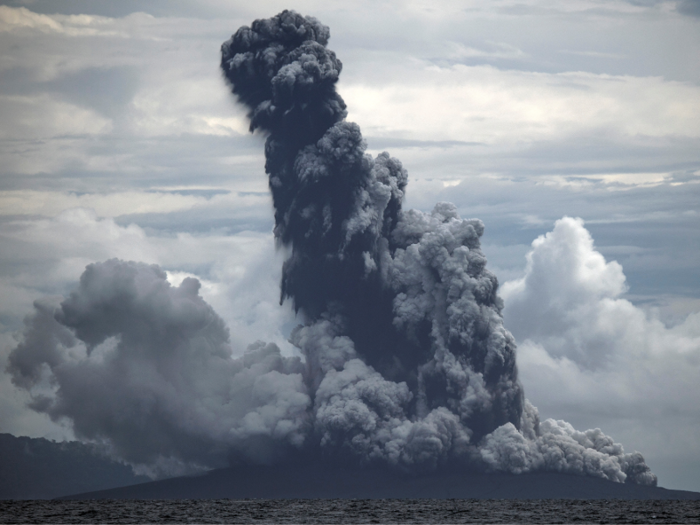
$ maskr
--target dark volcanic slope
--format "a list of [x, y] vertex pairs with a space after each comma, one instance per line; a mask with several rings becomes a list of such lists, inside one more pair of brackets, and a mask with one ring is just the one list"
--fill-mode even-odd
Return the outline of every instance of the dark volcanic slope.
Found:
[[383, 470], [342, 470], [307, 465], [291, 468], [269, 467], [243, 467], [215, 470], [201, 476], [175, 478], [114, 489], [86, 493], [65, 497], [61, 499], [224, 499], [263, 498], [267, 499], [322, 498], [348, 498], [359, 499], [420, 498], [521, 499], [700, 499], [700, 493], [629, 484], [622, 484], [596, 478], [552, 473], [539, 473], [519, 475], [448, 473], [408, 476]]
[[16, 437], [9, 434], [0, 434], [0, 500], [13, 499], [45, 499], [88, 490], [103, 489], [145, 482], [148, 478], [144, 476], [135, 476], [129, 467], [99, 455], [89, 446], [76, 442], [67, 442], [59, 443], [40, 438]]

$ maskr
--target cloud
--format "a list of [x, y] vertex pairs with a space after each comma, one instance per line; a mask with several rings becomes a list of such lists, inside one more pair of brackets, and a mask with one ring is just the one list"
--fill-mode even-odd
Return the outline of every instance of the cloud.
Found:
[[[240, 351], [257, 338], [273, 341], [285, 349], [289, 347], [279, 329], [294, 318], [289, 309], [279, 307], [279, 284], [282, 253], [277, 251], [268, 233], [244, 231], [231, 235], [224, 231], [209, 231], [205, 234], [146, 230], [133, 223], [120, 225], [112, 218], [99, 216], [92, 210], [84, 208], [67, 209], [53, 218], [12, 217], [0, 223], [0, 281], [5, 292], [0, 297], [0, 311], [3, 325], [10, 329], [19, 329], [22, 316], [31, 309], [34, 298], [44, 295], [62, 295], [72, 287], [88, 264], [95, 261], [118, 258], [162, 265], [169, 272], [183, 272], [199, 279], [205, 284], [204, 294], [234, 331], [234, 346]], [[232, 206], [228, 200], [221, 207]]]
[[[700, 113], [700, 93], [694, 84], [668, 81], [661, 78], [646, 78], [573, 72], [550, 74], [496, 69], [492, 66], [464, 66], [438, 67], [425, 63], [413, 65], [405, 86], [352, 83], [344, 85], [344, 94], [350, 108], [350, 118], [360, 121], [371, 135], [396, 135], [402, 138], [430, 140], [459, 140], [484, 143], [492, 145], [510, 144], [526, 135], [528, 142], [565, 138], [574, 135], [602, 130], [620, 137], [635, 136], [660, 137], [670, 135], [700, 137], [697, 117]], [[422, 123], [418, 129], [414, 123], [417, 118]], [[512, 127], [503, 126], [506, 119]]]
[[[611, 346], [618, 342], [607, 334], [592, 338], [590, 327], [597, 324], [595, 320], [605, 319], [609, 315], [600, 315], [605, 307], [604, 300], [617, 297], [626, 291], [625, 278], [620, 265], [616, 262], [607, 263], [602, 255], [593, 249], [593, 241], [580, 220], [565, 218], [557, 222], [553, 231], [533, 241], [533, 249], [527, 256], [528, 264], [524, 278], [503, 284], [502, 294], [508, 305], [507, 310], [509, 328], [519, 340], [532, 339], [541, 341], [556, 358], [565, 356], [588, 368], [602, 365], [611, 352]], [[581, 329], [573, 338], [571, 329]], [[614, 320], [610, 319], [611, 324], [616, 324]]]
[[[119, 37], [129, 37], [127, 32], [115, 30], [114, 19], [95, 15], [49, 15], [36, 13], [24, 7], [15, 8], [4, 5], [0, 7], [0, 31], [11, 31], [34, 30], [44, 33], [57, 33], [72, 37], [92, 37], [96, 36]], [[128, 15], [130, 19], [147, 18], [152, 18], [144, 13]]]
[[594, 248], [592, 239], [581, 220], [566, 217], [556, 222], [554, 230], [534, 241], [527, 259], [525, 274], [521, 279], [505, 283], [502, 288], [502, 294], [506, 303], [505, 314], [509, 327], [519, 341], [529, 340], [541, 346], [554, 359], [570, 361], [583, 370], [610, 369], [621, 362], [631, 365], [637, 360], [665, 358], [680, 363], [700, 354], [700, 328], [697, 315], [691, 315], [682, 324], [668, 328], [651, 314], [636, 307], [627, 300], [619, 297], [627, 290], [622, 266], [615, 261], [609, 262]]
[[680, 0], [677, 5], [677, 8], [680, 13], [694, 17], [700, 17], [700, 2], [697, 0]]
[[0, 138], [7, 140], [16, 140], [29, 139], [33, 140], [59, 136], [98, 135], [108, 133], [112, 127], [112, 122], [93, 111], [68, 103], [54, 100], [45, 95], [33, 96], [0, 96], [0, 109], [8, 118], [0, 129]]
[[[188, 194], [187, 190], [177, 191], [139, 191], [134, 189], [129, 191], [102, 193], [72, 193], [56, 191], [11, 190], [0, 192], [0, 216], [32, 216], [55, 217], [71, 209], [93, 210], [97, 217], [110, 218], [140, 214], [171, 214], [177, 212], [184, 212], [204, 206], [217, 207], [206, 195], [206, 189], [202, 191], [205, 195], [198, 195], [196, 191]], [[218, 200], [232, 200], [224, 197], [227, 192], [220, 190]], [[246, 198], [236, 199], [243, 208]]]
[[23, 7], [18, 8], [14, 8], [6, 6], [0, 6], [0, 30], [5, 31], [22, 28], [37, 29], [45, 31], [62, 31], [61, 25], [49, 16], [35, 13]]
[[524, 57], [525, 53], [519, 49], [506, 43], [500, 42], [485, 42], [487, 49], [478, 49], [466, 46], [464, 44], [456, 42], [447, 42], [443, 61], [449, 62], [459, 62], [474, 58], [480, 58], [485, 57], [497, 59], [516, 59]]
[[[191, 185], [196, 173], [196, 185], [219, 185], [223, 181], [239, 190], [250, 190], [250, 184], [241, 176], [251, 156], [246, 141], [257, 144], [255, 137], [236, 141], [247, 128], [242, 114], [231, 102], [216, 70], [216, 52], [223, 22], [186, 21], [135, 14], [121, 18], [38, 14], [28, 10], [5, 7], [6, 12], [64, 25], [68, 23], [100, 28], [101, 36], [73, 37], [59, 31], [44, 32], [34, 29], [0, 32], [3, 47], [9, 49], [0, 60], [0, 109], [5, 117], [0, 125], [0, 155], [3, 167], [3, 186], [35, 189], [43, 184], [56, 189], [94, 192], [97, 184], [103, 193], [133, 185]], [[171, 42], [192, 39], [207, 43], [213, 34], [215, 39], [210, 45], [174, 46]], [[128, 32], [133, 39], [112, 35], [111, 30]], [[240, 175], [234, 182], [229, 177], [233, 168]], [[27, 174], [39, 176], [28, 180]], [[257, 190], [266, 189], [263, 182]]]
[[616, 261], [607, 262], [595, 248], [582, 220], [566, 217], [556, 222], [554, 230], [533, 242], [523, 278], [505, 283], [502, 288], [505, 321], [519, 342], [518, 364], [521, 376], [530, 398], [547, 414], [570, 418], [579, 423], [596, 420], [608, 430], [644, 449], [646, 456], [658, 461], [698, 453], [697, 447], [688, 444], [683, 436], [694, 434], [700, 400], [697, 378], [700, 371], [700, 312], [695, 312], [667, 327], [655, 311], [638, 307], [622, 296], [626, 289], [623, 269]]

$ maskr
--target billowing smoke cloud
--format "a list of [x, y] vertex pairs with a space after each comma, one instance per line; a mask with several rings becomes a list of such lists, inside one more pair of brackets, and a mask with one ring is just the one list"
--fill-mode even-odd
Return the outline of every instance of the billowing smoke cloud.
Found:
[[241, 359], [232, 360], [227, 327], [209, 305], [199, 296], [199, 281], [187, 277], [178, 288], [170, 286], [162, 269], [146, 264], [113, 260], [87, 266], [78, 288], [57, 308], [44, 302], [35, 303], [36, 314], [27, 318], [24, 341], [10, 354], [8, 367], [15, 383], [33, 393], [33, 409], [49, 414], [54, 419], [68, 418], [79, 438], [105, 444], [115, 455], [154, 474], [179, 472], [225, 465], [239, 455], [258, 461], [269, 461], [286, 447], [301, 448], [310, 425], [307, 413], [310, 401], [302, 376], [303, 365], [298, 358], [283, 358], [275, 344], [254, 343]]
[[478, 219], [461, 220], [452, 204], [439, 202], [431, 213], [401, 210], [408, 177], [400, 162], [385, 153], [369, 157], [358, 126], [345, 121], [345, 104], [335, 90], [342, 64], [326, 46], [330, 30], [314, 19], [289, 11], [242, 28], [222, 46], [222, 68], [240, 102], [248, 106], [251, 128], [266, 135], [266, 166], [275, 209], [275, 237], [291, 251], [283, 267], [282, 298], [291, 300], [304, 322], [290, 336], [305, 360], [283, 358], [276, 347], [257, 344], [241, 359], [232, 360], [226, 330], [220, 319], [199, 296], [195, 279], [173, 289], [159, 268], [114, 260], [88, 267], [77, 290], [54, 311], [38, 303], [36, 316], [29, 318], [24, 340], [11, 355], [10, 368], [16, 383], [34, 392], [34, 407], [56, 418], [67, 417], [82, 438], [106, 441], [120, 456], [137, 465], [171, 461], [213, 467], [227, 460], [280, 461], [299, 454], [316, 454], [329, 461], [387, 465], [404, 470], [467, 468], [518, 473], [544, 469], [649, 484], [657, 483], [640, 454], [629, 454], [599, 430], [579, 432], [563, 421], [540, 421], [535, 408], [525, 400], [517, 375], [514, 338], [503, 326], [497, 278], [488, 271], [479, 241], [485, 227]]
[[[514, 340], [502, 325], [496, 278], [488, 271], [478, 242], [484, 226], [479, 220], [460, 220], [453, 205], [441, 202], [430, 215], [415, 211], [404, 213], [400, 210], [408, 176], [399, 161], [383, 153], [376, 160], [367, 155], [358, 125], [345, 121], [345, 104], [335, 90], [342, 63], [326, 47], [329, 29], [313, 19], [287, 11], [272, 19], [256, 21], [251, 28], [242, 28], [223, 46], [222, 66], [239, 100], [250, 107], [251, 129], [266, 132], [266, 165], [276, 211], [275, 235], [293, 250], [284, 267], [282, 292], [305, 317], [310, 325], [294, 336], [317, 375], [340, 370], [357, 354], [369, 367], [366, 371], [381, 374], [388, 397], [395, 399], [393, 383], [404, 383], [409, 393], [391, 410], [425, 417], [446, 407], [464, 423], [472, 440], [477, 440], [508, 421], [519, 428], [523, 398], [515, 371]], [[315, 342], [320, 337], [347, 342], [344, 358], [325, 364], [324, 346]], [[349, 445], [360, 428], [342, 431]], [[461, 441], [461, 436], [449, 436], [447, 442]], [[316, 323], [325, 327], [317, 336]]]

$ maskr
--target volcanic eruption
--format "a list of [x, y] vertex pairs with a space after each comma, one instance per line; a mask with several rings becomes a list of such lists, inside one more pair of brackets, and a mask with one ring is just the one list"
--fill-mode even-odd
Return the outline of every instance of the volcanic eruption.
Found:
[[638, 452], [630, 454], [598, 429], [578, 431], [565, 421], [539, 420], [537, 410], [526, 400], [517, 376], [515, 340], [504, 326], [497, 278], [489, 271], [479, 242], [485, 227], [479, 219], [461, 219], [452, 203], [439, 202], [430, 213], [402, 208], [408, 177], [401, 163], [387, 153], [369, 156], [358, 125], [346, 121], [346, 105], [335, 89], [343, 65], [328, 47], [329, 29], [314, 18], [288, 11], [239, 29], [222, 47], [221, 67], [238, 101], [247, 107], [251, 130], [265, 135], [266, 170], [275, 211], [274, 238], [289, 251], [282, 272], [281, 299], [292, 301], [301, 322], [289, 338], [304, 358], [284, 357], [274, 344], [254, 343], [243, 357], [233, 359], [226, 325], [199, 295], [199, 281], [187, 278], [178, 288], [170, 285], [160, 267], [115, 260], [88, 265], [77, 289], [57, 306], [38, 302], [36, 314], [28, 319], [24, 339], [11, 354], [9, 368], [15, 384], [32, 392], [34, 409], [56, 418], [69, 418], [79, 439], [102, 442], [117, 457], [157, 473], [176, 466], [210, 468], [236, 462], [273, 464], [304, 456], [336, 465], [350, 462], [414, 472], [457, 469], [516, 473], [550, 471], [589, 475], [620, 482], [656, 485], [656, 479]]

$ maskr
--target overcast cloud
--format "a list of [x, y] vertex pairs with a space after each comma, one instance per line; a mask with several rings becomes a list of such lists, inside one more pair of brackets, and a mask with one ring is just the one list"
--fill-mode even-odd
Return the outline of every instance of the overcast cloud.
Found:
[[[69, 295], [88, 264], [115, 258], [160, 265], [175, 287], [190, 275], [202, 281], [201, 295], [230, 329], [230, 353], [240, 355], [256, 339], [275, 343], [286, 357], [296, 353], [287, 340], [296, 320], [289, 304], [278, 306], [282, 254], [275, 250], [261, 136], [248, 134], [244, 111], [234, 103], [219, 72], [219, 45], [240, 26], [289, 8], [318, 18], [331, 29], [330, 45], [344, 64], [339, 90], [348, 105], [349, 119], [359, 124], [373, 154], [388, 149], [408, 170], [407, 205], [429, 212], [437, 201], [454, 201], [462, 217], [479, 217], [487, 225], [482, 247], [502, 285], [506, 324], [518, 341], [518, 362], [525, 393], [544, 417], [564, 418], [578, 428], [600, 427], [630, 450], [641, 450], [662, 486], [700, 490], [697, 436], [700, 393], [695, 385], [700, 357], [700, 212], [700, 10], [696, 1], [582, 1], [360, 2], [338, 8], [325, 2], [280, 3], [160, 1], [134, 2], [36, 0], [0, 2], [0, 355], [2, 369], [35, 299]], [[0, 431], [36, 436], [72, 437], [72, 431], [26, 408], [23, 395], [4, 373], [0, 379]]]

